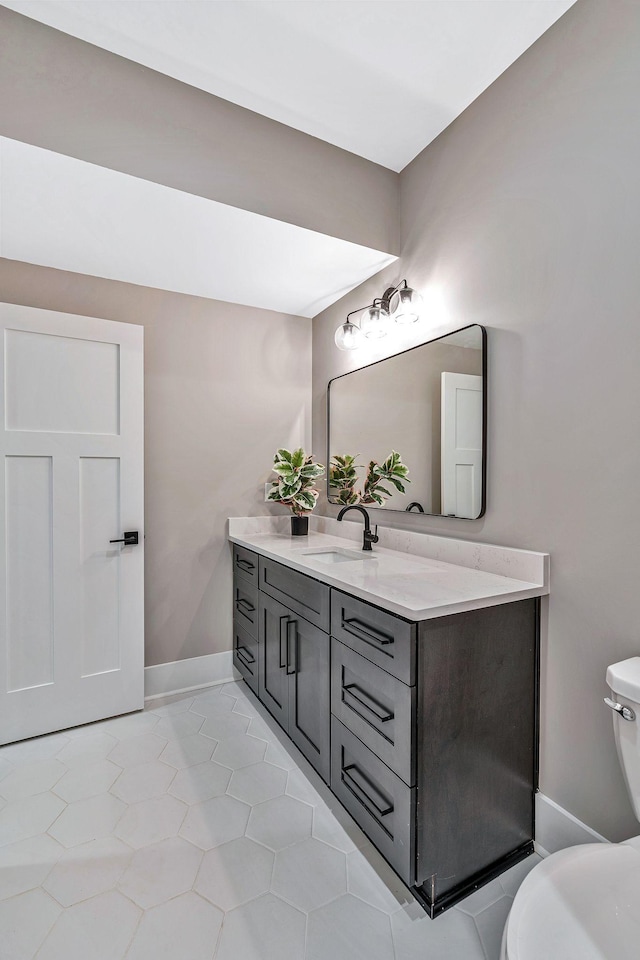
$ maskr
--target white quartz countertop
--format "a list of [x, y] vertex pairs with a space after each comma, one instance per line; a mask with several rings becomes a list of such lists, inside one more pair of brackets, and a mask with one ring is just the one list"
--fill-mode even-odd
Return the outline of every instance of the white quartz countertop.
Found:
[[[282, 521], [290, 518], [231, 518], [229, 522], [229, 540], [352, 595], [413, 621], [418, 621], [548, 594], [548, 555], [445, 538], [402, 532], [386, 528], [379, 528], [380, 541], [369, 553], [362, 551], [362, 524], [343, 523], [313, 517], [316, 526], [345, 528], [345, 536], [311, 530], [307, 537], [291, 537]], [[453, 563], [417, 553], [450, 553], [454, 550], [458, 562]], [[401, 550], [385, 546], [386, 540], [399, 545]], [[494, 571], [503, 568], [513, 575], [507, 576]], [[330, 562], [334, 553], [339, 555], [338, 562]], [[416, 552], [410, 552], [415, 539]]]

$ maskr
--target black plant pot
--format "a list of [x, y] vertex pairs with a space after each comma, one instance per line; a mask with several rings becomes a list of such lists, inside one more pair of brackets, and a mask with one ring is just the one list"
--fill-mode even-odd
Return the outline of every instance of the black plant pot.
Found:
[[308, 535], [309, 520], [308, 516], [299, 516], [293, 515], [291, 518], [291, 536], [304, 536]]

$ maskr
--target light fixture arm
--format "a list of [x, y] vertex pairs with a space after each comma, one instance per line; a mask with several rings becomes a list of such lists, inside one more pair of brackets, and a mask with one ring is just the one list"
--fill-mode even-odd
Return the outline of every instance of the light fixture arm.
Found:
[[408, 285], [406, 279], [402, 279], [396, 286], [388, 287], [383, 294], [381, 298], [379, 298], [380, 302], [389, 314], [391, 313], [390, 304], [392, 297], [402, 289], [406, 289]]
[[369, 304], [357, 309], [353, 310], [347, 314], [345, 322], [349, 322], [349, 318], [355, 314], [360, 313], [367, 309], [373, 308], [376, 304], [376, 300], [374, 300], [373, 303]]

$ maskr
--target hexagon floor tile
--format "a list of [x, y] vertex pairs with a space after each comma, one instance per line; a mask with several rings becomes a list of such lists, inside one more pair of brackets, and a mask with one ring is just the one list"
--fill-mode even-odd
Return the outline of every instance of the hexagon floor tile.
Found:
[[245, 834], [275, 851], [282, 849], [310, 837], [313, 817], [313, 806], [285, 795], [255, 805], [252, 809]]
[[203, 855], [203, 851], [180, 837], [173, 837], [137, 850], [133, 855], [126, 871], [119, 881], [119, 889], [139, 906], [145, 909], [156, 906], [192, 889]]
[[233, 771], [211, 760], [203, 763], [188, 767], [177, 772], [169, 788], [169, 793], [188, 804], [193, 804], [205, 801], [214, 797], [224, 795]]
[[163, 958], [182, 958], [190, 960], [210, 960], [221, 929], [224, 913], [193, 892], [189, 892], [167, 903], [146, 911], [140, 923], [126, 956], [128, 960], [159, 960]]
[[43, 885], [44, 889], [64, 907], [69, 907], [77, 903], [110, 890], [115, 886], [126, 868], [132, 856], [131, 848], [115, 838], [109, 837], [91, 841], [64, 851], [51, 871]]
[[302, 757], [275, 724], [244, 684], [232, 682], [197, 693], [152, 702], [149, 710], [0, 748], [0, 957], [21, 960], [259, 960], [498, 960], [500, 933], [514, 894], [537, 857], [530, 858], [434, 921], [429, 920], [400, 881]]
[[273, 892], [301, 910], [308, 912], [325, 904], [347, 893], [346, 859], [345, 854], [316, 839], [310, 838], [280, 851], [276, 856], [272, 885]]
[[251, 805], [260, 803], [284, 794], [287, 781], [287, 772], [269, 763], [262, 761], [235, 771], [232, 776], [227, 790], [228, 794]]
[[273, 869], [274, 853], [244, 836], [206, 852], [193, 888], [222, 910], [230, 910], [269, 891]]
[[223, 928], [216, 954], [216, 960], [282, 960], [300, 960], [304, 955], [305, 929], [305, 916], [273, 895], [269, 894], [235, 909], [226, 914]]
[[190, 806], [179, 834], [205, 851], [244, 835], [251, 808], [246, 804], [232, 797], [224, 795]]
[[167, 795], [135, 803], [129, 806], [117, 825], [115, 834], [135, 849], [150, 845], [173, 836], [177, 836], [188, 809], [184, 803], [173, 797]]

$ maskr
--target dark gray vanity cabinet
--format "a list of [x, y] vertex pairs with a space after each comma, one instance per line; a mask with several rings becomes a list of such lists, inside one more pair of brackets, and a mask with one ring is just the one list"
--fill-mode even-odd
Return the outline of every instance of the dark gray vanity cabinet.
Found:
[[247, 550], [234, 556], [234, 663], [256, 694], [432, 917], [533, 851], [534, 795], [537, 782], [538, 599], [522, 600], [418, 622], [410, 621]]
[[[284, 730], [325, 781], [329, 781], [330, 753], [330, 639], [328, 634], [309, 622], [299, 613], [260, 590], [259, 597], [258, 658], [259, 697]], [[305, 604], [297, 603], [298, 612]]]

